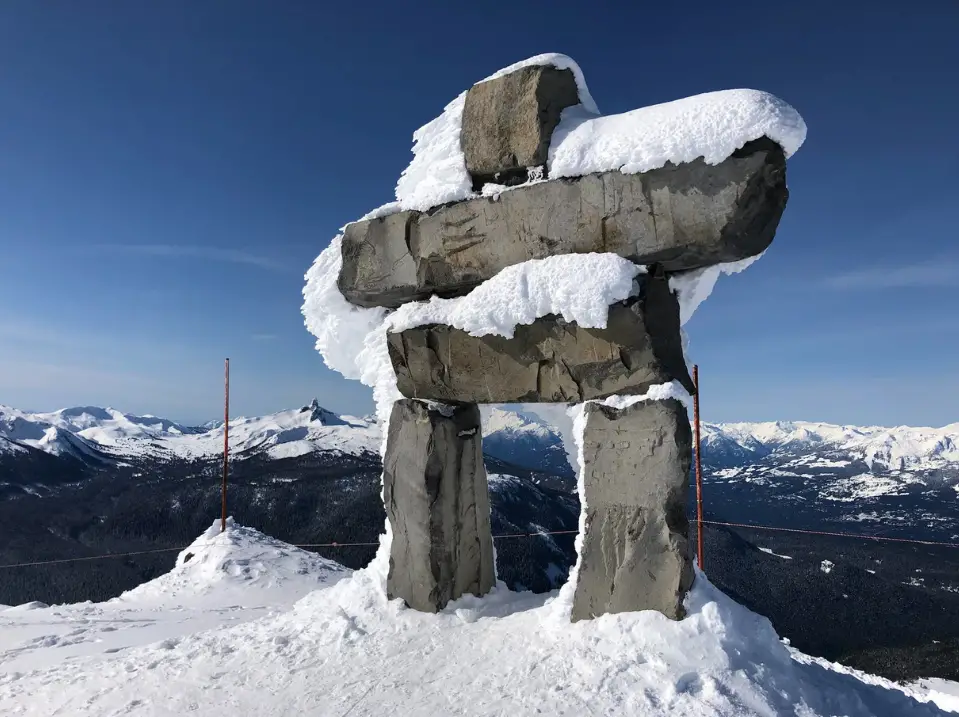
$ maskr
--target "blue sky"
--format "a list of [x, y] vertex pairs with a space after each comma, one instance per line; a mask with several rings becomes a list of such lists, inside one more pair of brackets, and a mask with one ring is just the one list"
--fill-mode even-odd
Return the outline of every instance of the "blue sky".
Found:
[[959, 95], [954, 90], [959, 57], [959, 3], [930, 0], [904, 13], [901, 3], [625, 3], [357, 3], [205, 1], [129, 2], [8, 0], [0, 9], [0, 403], [40, 410], [91, 403], [196, 422], [220, 413], [223, 356], [232, 357], [234, 413], [251, 415], [302, 405], [314, 396], [334, 411], [367, 412], [372, 405], [369, 391], [325, 369], [300, 316], [302, 275], [342, 224], [391, 199], [395, 180], [408, 161], [412, 133], [466, 86], [521, 58], [552, 50], [577, 59], [604, 114], [718, 89], [747, 86], [774, 92], [798, 108], [810, 126], [807, 142], [788, 167], [791, 197], [776, 240], [764, 259], [744, 274], [722, 280], [687, 328], [702, 375], [704, 417], [710, 420], [804, 419], [851, 423], [940, 425], [958, 420], [959, 258], [955, 212], [959, 204]]

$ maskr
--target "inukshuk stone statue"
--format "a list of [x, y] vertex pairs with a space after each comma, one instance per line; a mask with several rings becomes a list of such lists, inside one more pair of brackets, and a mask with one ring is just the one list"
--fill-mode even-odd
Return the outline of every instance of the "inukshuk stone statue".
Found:
[[786, 160], [803, 142], [806, 128], [796, 111], [770, 94], [749, 90], [711, 93], [614, 116], [600, 117], [577, 65], [564, 55], [545, 55], [517, 64], [472, 87], [415, 135], [414, 160], [398, 182], [396, 201], [347, 226], [307, 274], [304, 314], [328, 365], [373, 386], [380, 416], [386, 423], [383, 488], [389, 527], [378, 559], [388, 560], [387, 593], [418, 610], [436, 611], [463, 594], [484, 595], [496, 580], [478, 404], [547, 403], [576, 405], [580, 492], [585, 518], [572, 580], [572, 620], [625, 611], [653, 609], [678, 619], [693, 579], [686, 509], [692, 438], [685, 402], [695, 389], [688, 370], [681, 327], [723, 270], [736, 272], [770, 245], [786, 204]]

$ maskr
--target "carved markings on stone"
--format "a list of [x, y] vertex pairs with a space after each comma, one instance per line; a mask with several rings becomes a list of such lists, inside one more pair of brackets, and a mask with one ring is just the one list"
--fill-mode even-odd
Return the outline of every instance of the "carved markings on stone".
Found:
[[623, 611], [656, 610], [675, 620], [684, 617], [683, 600], [693, 581], [693, 571], [689, 553], [686, 505], [691, 457], [691, 432], [685, 408], [678, 400], [640, 402], [622, 410], [588, 403], [583, 445], [586, 528], [572, 611], [572, 621]]
[[784, 154], [779, 146], [765, 138], [750, 143], [719, 165], [708, 165], [700, 160], [632, 175], [611, 172], [517, 187], [494, 198], [479, 198], [437, 208], [427, 213], [409, 211], [347, 225], [343, 239], [343, 264], [337, 285], [348, 300], [356, 305], [393, 307], [432, 296], [461, 296], [511, 264], [569, 253], [611, 252], [645, 265], [659, 263], [668, 273], [739, 260], [761, 253], [772, 240], [787, 199]]

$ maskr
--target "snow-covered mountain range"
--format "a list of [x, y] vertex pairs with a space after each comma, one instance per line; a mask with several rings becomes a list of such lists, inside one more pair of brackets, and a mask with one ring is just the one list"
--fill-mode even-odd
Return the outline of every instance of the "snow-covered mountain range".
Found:
[[[82, 460], [131, 459], [199, 459], [212, 458], [222, 453], [224, 433], [222, 422], [217, 421], [201, 427], [186, 426], [163, 418], [127, 414], [112, 408], [82, 407], [64, 409], [49, 413], [29, 413], [0, 405], [0, 453], [38, 450], [57, 456], [71, 456]], [[336, 451], [350, 455], [378, 452], [380, 431], [372, 419], [337, 415], [323, 408], [315, 401], [301, 408], [253, 418], [237, 418], [230, 421], [229, 440], [231, 454], [238, 459], [259, 455], [275, 459], [295, 457], [316, 451]]]
[[869, 467], [894, 471], [927, 470], [954, 467], [959, 463], [959, 422], [939, 428], [919, 428], [903, 426], [893, 428], [844, 426], [814, 422], [779, 422], [702, 424], [704, 455], [716, 467], [724, 463], [740, 463], [777, 453], [816, 456], [803, 462], [807, 466], [822, 464], [834, 465], [836, 461], [860, 462]]
[[[809, 422], [771, 422], [763, 423], [703, 423], [703, 463], [722, 478], [748, 477], [751, 470], [775, 468], [799, 476], [821, 469], [849, 469], [909, 476], [959, 471], [959, 422], [940, 428], [842, 426]], [[219, 420], [196, 428], [151, 415], [137, 416], [110, 408], [74, 407], [48, 413], [30, 413], [0, 405], [0, 454], [38, 450], [56, 456], [71, 456], [82, 459], [165, 458], [198, 459], [216, 457], [223, 450], [223, 425]], [[276, 459], [294, 457], [317, 451], [335, 451], [350, 455], [378, 454], [381, 432], [373, 417], [339, 416], [314, 402], [306, 406], [265, 416], [230, 420], [230, 453], [238, 459], [256, 455]], [[560, 474], [571, 472], [559, 432], [534, 415], [493, 407], [484, 411], [484, 448], [489, 454], [527, 468]]]

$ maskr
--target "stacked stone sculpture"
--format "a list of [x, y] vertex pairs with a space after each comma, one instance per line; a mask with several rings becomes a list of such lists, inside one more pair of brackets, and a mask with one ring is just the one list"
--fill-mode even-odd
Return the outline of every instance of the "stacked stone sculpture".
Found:
[[[564, 109], [580, 102], [574, 72], [550, 66], [528, 66], [472, 87], [465, 99], [459, 140], [476, 197], [422, 211], [403, 211], [351, 224], [344, 230], [338, 288], [347, 301], [359, 307], [394, 307], [432, 297], [460, 297], [512, 264], [564, 254], [614, 253], [644, 267], [638, 295], [610, 307], [606, 328], [586, 328], [552, 314], [516, 328], [513, 337], [477, 336], [447, 325], [420, 326], [388, 334], [389, 356], [403, 397], [392, 408], [384, 462], [385, 500], [392, 533], [387, 594], [418, 610], [437, 611], [461, 595], [488, 593], [494, 582], [493, 553], [479, 411], [479, 403], [587, 403], [582, 449], [586, 520], [572, 611], [573, 621], [613, 612], [653, 609], [677, 620], [683, 616], [683, 599], [693, 580], [685, 511], [691, 450], [690, 426], [684, 405], [675, 399], [639, 401], [621, 409], [594, 402], [611, 396], [643, 395], [653, 386], [674, 381], [694, 392], [683, 354], [678, 300], [668, 285], [673, 274], [756, 256], [770, 245], [787, 201], [784, 149], [768, 137], [751, 140], [718, 165], [700, 159], [633, 174], [613, 171], [557, 180], [547, 177], [550, 140]], [[512, 186], [495, 197], [481, 196], [487, 183]]]

